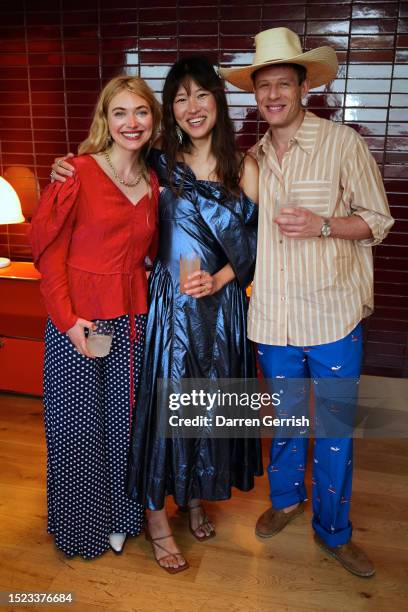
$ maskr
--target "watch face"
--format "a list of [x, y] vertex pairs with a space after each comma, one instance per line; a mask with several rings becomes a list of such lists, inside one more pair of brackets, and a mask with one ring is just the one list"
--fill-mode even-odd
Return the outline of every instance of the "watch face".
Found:
[[330, 236], [331, 230], [329, 223], [325, 222], [322, 227], [321, 230], [321, 236], [326, 237]]

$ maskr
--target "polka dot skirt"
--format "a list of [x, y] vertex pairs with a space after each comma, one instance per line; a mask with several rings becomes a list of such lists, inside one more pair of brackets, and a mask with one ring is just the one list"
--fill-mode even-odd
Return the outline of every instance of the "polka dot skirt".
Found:
[[[109, 548], [109, 534], [117, 532], [135, 535], [140, 533], [144, 519], [144, 508], [127, 497], [125, 487], [130, 421], [130, 374], [129, 325], [127, 315], [112, 320], [114, 335], [110, 354], [104, 358], [90, 359], [79, 354], [65, 334], [61, 334], [49, 320], [47, 324], [44, 381], [45, 426], [48, 454], [47, 470], [48, 520], [48, 532], [54, 534], [56, 546], [67, 554], [91, 558], [101, 554]], [[146, 316], [137, 314], [136, 319], [139, 341], [134, 344], [135, 396], [142, 362]]]

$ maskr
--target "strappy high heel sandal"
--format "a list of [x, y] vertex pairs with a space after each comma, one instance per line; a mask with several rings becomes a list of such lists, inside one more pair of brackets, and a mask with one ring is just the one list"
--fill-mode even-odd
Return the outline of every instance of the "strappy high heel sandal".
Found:
[[[205, 512], [203, 505], [200, 503], [193, 506], [188, 506], [189, 516], [189, 527], [190, 533], [199, 541], [203, 541], [215, 537], [216, 533], [214, 528]], [[191, 519], [191, 511], [197, 510], [200, 509], [202, 513], [202, 520], [200, 524], [193, 530]], [[204, 526], [208, 526], [212, 529], [208, 534], [204, 532], [203, 536], [198, 533]]]
[[[162, 545], [157, 542], [163, 540], [167, 538], [172, 537], [172, 533], [167, 535], [154, 538], [151, 536], [148, 525], [146, 523], [145, 528], [145, 537], [147, 541], [151, 543], [155, 560], [158, 565], [162, 569], [166, 571], [170, 574], [176, 574], [186, 570], [190, 567], [187, 561], [183, 556], [182, 553], [172, 553]], [[179, 557], [183, 558], [185, 562], [183, 565], [180, 565], [176, 568], [172, 567], [168, 567], [161, 565], [160, 561], [167, 559], [169, 557], [176, 557], [179, 561]], [[163, 557], [157, 558], [156, 555], [155, 546], [166, 553]]]

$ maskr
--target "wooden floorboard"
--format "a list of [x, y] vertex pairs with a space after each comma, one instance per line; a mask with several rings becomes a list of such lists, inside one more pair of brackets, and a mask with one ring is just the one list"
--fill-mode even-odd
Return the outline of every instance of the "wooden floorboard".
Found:
[[[268, 485], [266, 477], [258, 479], [255, 490], [246, 494], [237, 491], [228, 502], [207, 504], [208, 512], [216, 524], [217, 537], [204, 543], [196, 542], [186, 529], [188, 519], [171, 506], [172, 523], [180, 545], [190, 563], [190, 570], [176, 576], [168, 575], [153, 562], [150, 546], [142, 537], [129, 539], [122, 557], [109, 552], [96, 560], [69, 559], [56, 549], [50, 536], [46, 534], [45, 445], [42, 420], [42, 406], [40, 399], [2, 394], [0, 398], [0, 591], [23, 591], [75, 592], [76, 602], [71, 607], [50, 607], [60, 610], [134, 612], [218, 612], [311, 611], [320, 610], [349, 612], [371, 610], [376, 612], [408, 609], [408, 443], [406, 439], [382, 440], [356, 440], [354, 489], [352, 507], [355, 541], [363, 546], [375, 562], [377, 573], [373, 579], [365, 580], [351, 576], [314, 544], [310, 524], [310, 502], [306, 512], [275, 538], [262, 542], [254, 536], [254, 525], [258, 516], [267, 506]], [[9, 610], [44, 609], [38, 606], [12, 606]], [[310, 471], [305, 479], [310, 488]]]

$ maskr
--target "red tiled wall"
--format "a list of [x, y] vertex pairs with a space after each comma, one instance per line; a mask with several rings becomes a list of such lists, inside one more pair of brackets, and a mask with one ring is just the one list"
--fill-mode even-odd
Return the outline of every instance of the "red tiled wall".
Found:
[[[254, 35], [262, 29], [286, 25], [300, 34], [306, 48], [327, 44], [336, 48], [341, 66], [338, 77], [330, 86], [309, 96], [308, 106], [321, 116], [350, 124], [365, 137], [381, 169], [396, 223], [391, 235], [376, 251], [376, 314], [368, 320], [365, 369], [369, 373], [408, 376], [408, 195], [408, 95], [408, 1], [367, 2], [334, 0], [317, 1], [281, 0], [270, 2], [258, 0], [227, 1], [207, 0], [114, 0], [0, 0], [0, 174], [15, 165], [31, 169], [42, 187], [46, 183], [54, 156], [74, 150], [85, 136], [97, 93], [105, 81], [121, 71], [142, 75], [159, 93], [169, 65], [183, 54], [205, 52], [216, 64], [250, 64]], [[229, 98], [241, 148], [250, 147], [262, 134], [266, 126], [259, 122], [252, 95], [230, 89]], [[15, 259], [30, 259], [25, 224], [0, 229], [0, 255], [10, 254]]]

